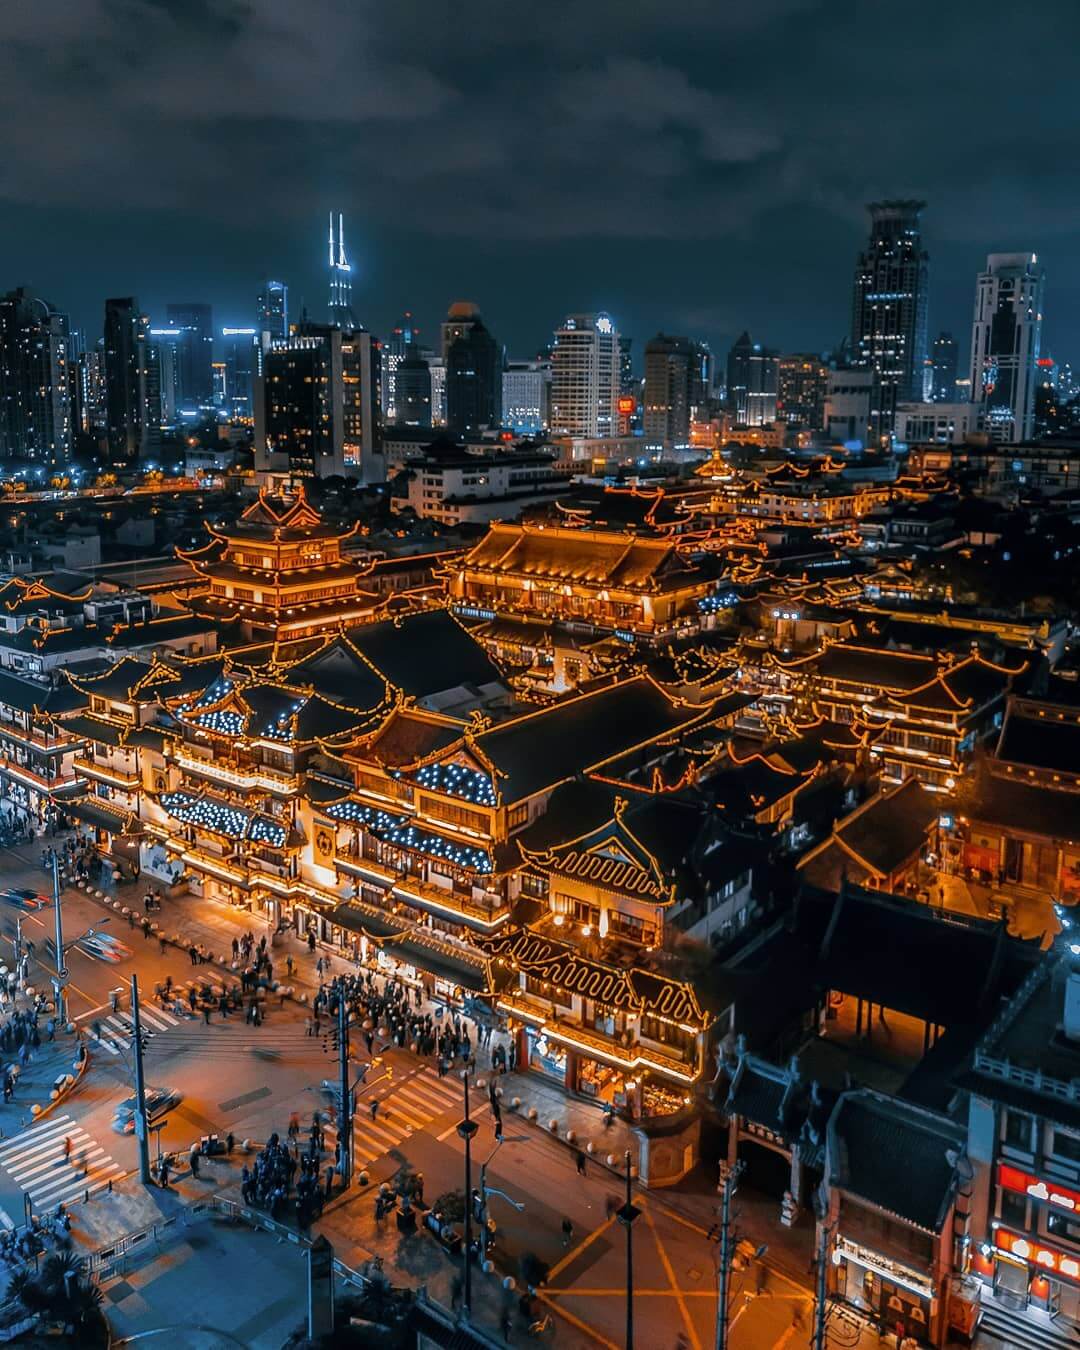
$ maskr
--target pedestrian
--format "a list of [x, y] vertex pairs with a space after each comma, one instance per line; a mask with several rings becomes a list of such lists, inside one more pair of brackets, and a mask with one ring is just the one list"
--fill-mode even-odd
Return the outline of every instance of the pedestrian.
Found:
[[231, 1155], [234, 1149], [235, 1143], [235, 1138], [232, 1132], [228, 1132], [226, 1140], [226, 1146], [227, 1154]]
[[209, 1002], [204, 1002], [203, 1007], [204, 1021], [207, 1026], [210, 1026], [211, 1014], [211, 1007]]
[[167, 1154], [161, 1158], [159, 1173], [161, 1188], [169, 1188], [169, 1160]]
[[286, 964], [287, 976], [291, 979], [293, 974], [294, 964], [292, 956], [288, 955], [286, 958]]
[[151, 925], [149, 919], [144, 917], [141, 924], [144, 940], [148, 940], [151, 934]]
[[582, 1150], [578, 1149], [576, 1153], [576, 1169], [578, 1174], [584, 1177], [586, 1174], [586, 1155]]
[[189, 1154], [189, 1160], [192, 1177], [199, 1178], [199, 1163], [200, 1147], [198, 1143], [194, 1143], [191, 1147]]
[[378, 1099], [373, 1099], [370, 1104], [370, 1117], [372, 1121], [375, 1121], [377, 1116], [379, 1105]]
[[311, 954], [314, 954], [316, 946], [315, 936], [313, 931], [309, 929], [307, 936], [308, 949]]
[[189, 945], [189, 955], [190, 963], [193, 967], [198, 964], [198, 953], [194, 944]]
[[563, 1236], [563, 1246], [568, 1247], [572, 1241], [573, 1235], [573, 1224], [569, 1218], [564, 1218], [561, 1225]]
[[166, 940], [164, 935], [159, 935], [160, 954], [165, 956], [166, 950]]

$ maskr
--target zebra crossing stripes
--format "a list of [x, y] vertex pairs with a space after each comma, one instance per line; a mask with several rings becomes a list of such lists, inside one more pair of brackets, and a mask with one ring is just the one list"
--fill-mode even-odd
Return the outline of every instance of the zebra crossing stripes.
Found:
[[[109, 1054], [116, 1056], [130, 1048], [133, 1026], [129, 1014], [117, 1013], [99, 1020], [102, 1031], [95, 1042]], [[180, 1024], [180, 1019], [167, 1010], [144, 1004], [139, 1007], [144, 1038], [149, 1039], [157, 1032], [166, 1031]]]
[[39, 1125], [33, 1126], [0, 1147], [0, 1164], [30, 1197], [34, 1205], [46, 1209], [95, 1193], [123, 1174], [124, 1170], [106, 1151], [69, 1116], [61, 1115]]
[[[381, 1084], [382, 1092], [359, 1096], [353, 1122], [353, 1153], [356, 1164], [370, 1163], [403, 1142], [414, 1133], [426, 1129], [433, 1120], [461, 1106], [461, 1084], [453, 1078], [440, 1079], [426, 1065], [406, 1079]], [[330, 1126], [326, 1132], [331, 1149], [336, 1141], [336, 1130]], [[379, 1107], [375, 1119], [370, 1117], [370, 1102], [378, 1099]]]

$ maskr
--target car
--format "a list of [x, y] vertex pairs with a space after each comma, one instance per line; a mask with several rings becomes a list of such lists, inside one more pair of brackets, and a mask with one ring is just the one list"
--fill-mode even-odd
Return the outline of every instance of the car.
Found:
[[124, 944], [103, 934], [92, 931], [76, 941], [75, 945], [85, 954], [94, 959], [116, 963], [132, 955], [131, 949]]
[[9, 887], [0, 892], [0, 902], [25, 910], [39, 910], [51, 903], [50, 897], [38, 892], [23, 888]]
[[[153, 1123], [175, 1108], [183, 1099], [183, 1094], [176, 1089], [165, 1087], [147, 1087], [144, 1092], [148, 1121]], [[114, 1115], [112, 1127], [116, 1132], [124, 1134], [134, 1134], [135, 1123], [136, 1100], [134, 1094], [119, 1104]]]

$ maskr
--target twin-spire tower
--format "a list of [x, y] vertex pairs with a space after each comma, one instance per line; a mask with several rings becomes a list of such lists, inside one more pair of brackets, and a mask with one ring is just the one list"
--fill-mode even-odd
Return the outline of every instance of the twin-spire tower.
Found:
[[336, 238], [335, 233], [335, 213], [331, 211], [329, 215], [329, 322], [344, 329], [356, 329], [360, 327], [351, 306], [351, 268], [345, 252], [343, 233], [343, 213], [337, 213]]

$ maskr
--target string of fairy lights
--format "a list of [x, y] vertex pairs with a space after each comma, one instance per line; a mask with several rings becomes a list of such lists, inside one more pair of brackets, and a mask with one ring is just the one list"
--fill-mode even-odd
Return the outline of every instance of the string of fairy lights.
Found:
[[251, 816], [246, 812], [210, 797], [198, 797], [183, 791], [162, 794], [159, 800], [164, 810], [176, 819], [222, 836], [237, 839], [246, 838], [252, 842], [268, 844], [275, 847], [283, 847], [288, 836], [285, 826], [265, 815]]
[[471, 803], [492, 807], [497, 806], [497, 799], [493, 783], [488, 775], [457, 762], [444, 763], [430, 763], [422, 766], [416, 774], [416, 781], [422, 787], [456, 797]]

